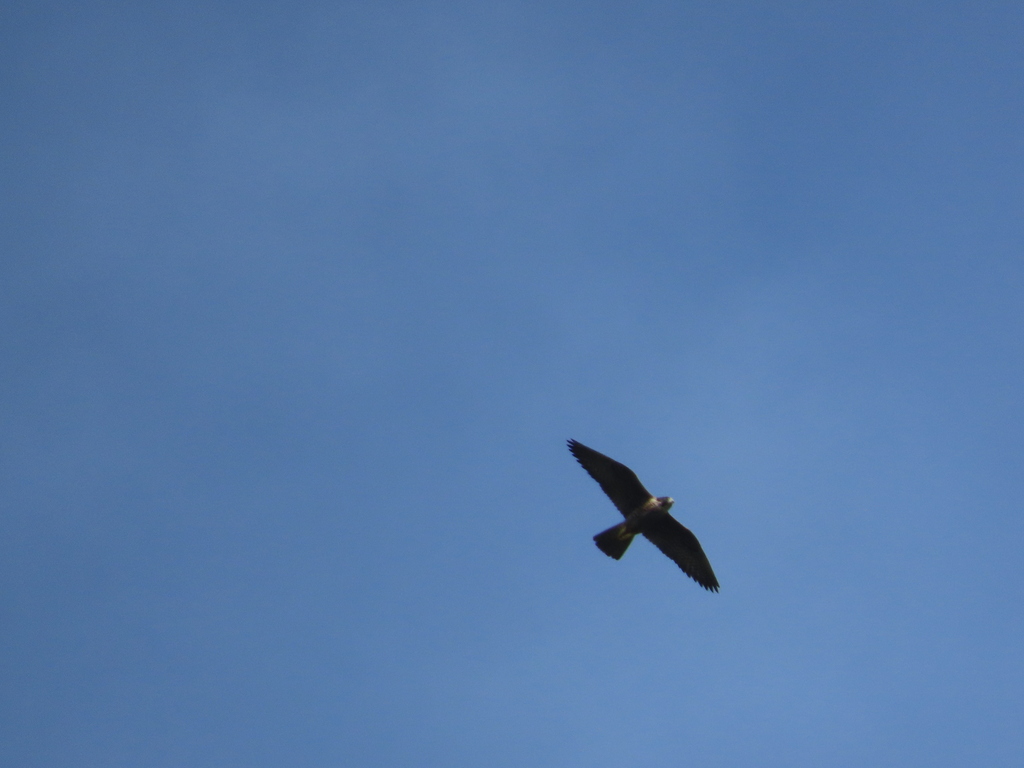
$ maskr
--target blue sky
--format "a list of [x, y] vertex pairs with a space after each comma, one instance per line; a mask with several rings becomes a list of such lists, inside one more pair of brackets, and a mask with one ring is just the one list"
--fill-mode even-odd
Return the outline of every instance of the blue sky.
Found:
[[[637, 2], [627, 3], [7, 3], [0, 19], [0, 617], [0, 763], [21, 766], [754, 766], [1019, 766], [1024, 758], [1024, 476], [1023, 7], [1018, 3]], [[719, 595], [703, 592], [645, 541], [614, 563], [590, 539], [617, 520], [616, 511], [564, 449], [570, 436], [628, 463], [700, 538], [723, 587]]]

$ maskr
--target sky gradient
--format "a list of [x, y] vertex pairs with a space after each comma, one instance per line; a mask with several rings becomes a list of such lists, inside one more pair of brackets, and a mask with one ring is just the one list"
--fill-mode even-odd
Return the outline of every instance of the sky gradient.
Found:
[[[547, 766], [1010, 767], [1024, 763], [1024, 249], [1024, 6], [1018, 3], [835, 2], [56, 3], [8, 2], [0, 12], [0, 660], [0, 764], [26, 767]], [[644, 540], [614, 563], [590, 539], [621, 518], [564, 447], [572, 437], [629, 465], [700, 539], [723, 588], [706, 594]]]

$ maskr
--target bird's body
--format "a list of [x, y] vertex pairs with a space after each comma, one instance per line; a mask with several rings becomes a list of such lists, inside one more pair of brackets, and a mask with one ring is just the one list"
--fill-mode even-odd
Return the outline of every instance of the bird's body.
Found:
[[719, 584], [707, 558], [694, 534], [678, 522], [669, 512], [675, 501], [670, 497], [655, 497], [647, 491], [634, 472], [624, 465], [574, 440], [568, 440], [569, 450], [625, 517], [625, 521], [596, 535], [594, 541], [604, 553], [615, 559], [620, 559], [636, 534], [642, 534], [678, 565], [685, 573], [706, 589], [718, 592]]

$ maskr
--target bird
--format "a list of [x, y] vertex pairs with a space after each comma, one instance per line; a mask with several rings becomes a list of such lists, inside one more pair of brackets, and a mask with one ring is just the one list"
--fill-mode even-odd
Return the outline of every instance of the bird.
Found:
[[617, 560], [623, 556], [637, 533], [641, 534], [678, 565], [683, 572], [708, 591], [718, 592], [720, 585], [696, 536], [668, 513], [675, 501], [670, 497], [654, 497], [644, 486], [631, 469], [605, 455], [570, 438], [568, 442], [569, 450], [579, 463], [598, 484], [626, 519], [621, 523], [593, 536], [596, 546], [608, 556]]

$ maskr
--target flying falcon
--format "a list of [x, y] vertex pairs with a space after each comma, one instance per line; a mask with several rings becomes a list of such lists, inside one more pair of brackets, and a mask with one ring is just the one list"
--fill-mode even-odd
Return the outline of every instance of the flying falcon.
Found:
[[624, 465], [574, 440], [568, 440], [569, 451], [597, 483], [627, 520], [593, 537], [598, 547], [607, 555], [617, 560], [621, 558], [637, 533], [641, 533], [702, 587], [716, 593], [719, 589], [719, 584], [707, 558], [694, 534], [668, 514], [675, 500], [670, 497], [653, 497], [642, 484], [635, 473]]

